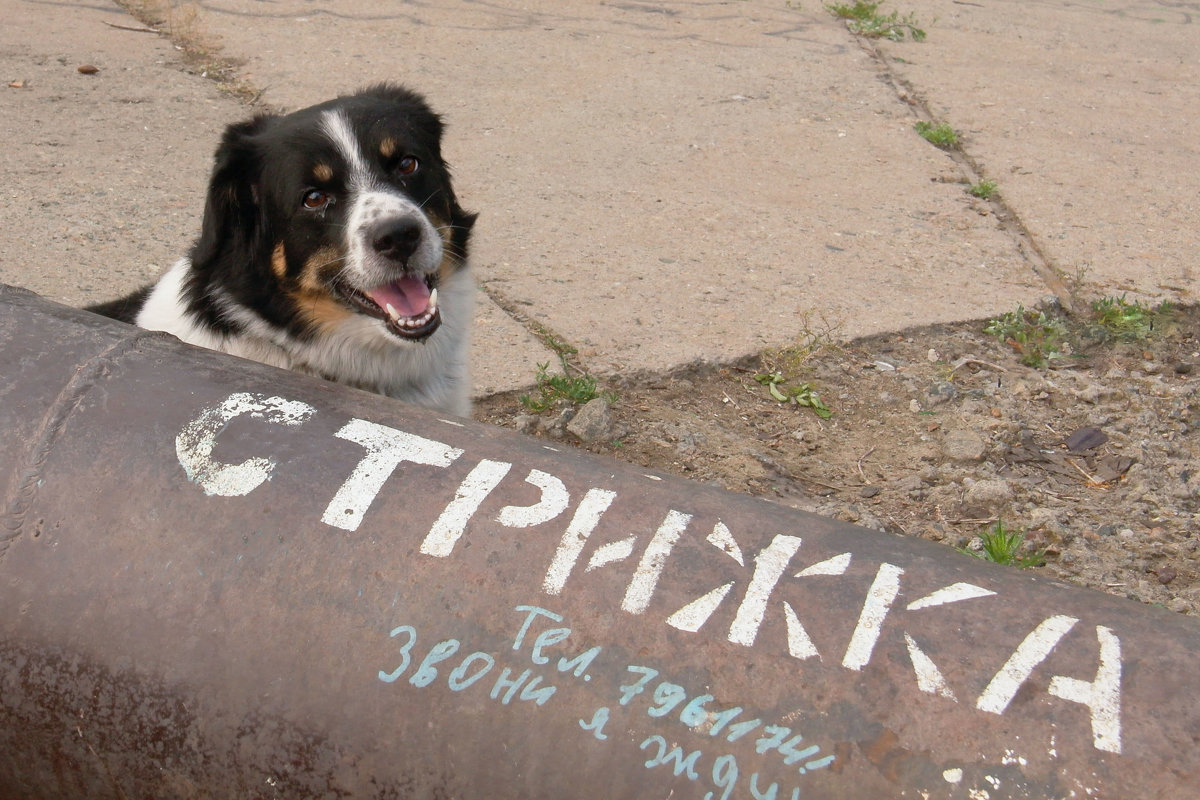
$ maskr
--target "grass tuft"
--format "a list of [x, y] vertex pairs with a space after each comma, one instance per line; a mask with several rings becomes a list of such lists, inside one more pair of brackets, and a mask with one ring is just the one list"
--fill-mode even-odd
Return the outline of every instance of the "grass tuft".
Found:
[[991, 199], [997, 193], [997, 183], [992, 180], [984, 179], [972, 185], [967, 189], [968, 193], [977, 198], [985, 200]]
[[926, 121], [915, 122], [914, 128], [922, 138], [939, 148], [947, 150], [956, 148], [959, 143], [958, 135], [948, 123], [933, 123]]
[[895, 42], [909, 37], [914, 41], [923, 41], [926, 37], [926, 32], [916, 25], [915, 15], [909, 14], [902, 18], [896, 10], [887, 15], [878, 12], [881, 2], [869, 2], [862, 0], [855, 0], [854, 4], [836, 3], [826, 5], [826, 9], [836, 17], [846, 20], [848, 29], [853, 33], [871, 38], [885, 38]]
[[1015, 312], [1009, 312], [989, 321], [983, 331], [1000, 339], [1010, 346], [1018, 355], [1023, 365], [1035, 368], [1045, 366], [1051, 359], [1062, 358], [1067, 330], [1065, 323], [1057, 317], [1040, 310], [1031, 310], [1019, 305]]
[[594, 378], [586, 374], [571, 376], [567, 374], [568, 365], [565, 356], [560, 352], [559, 356], [564, 370], [563, 374], [549, 373], [549, 362], [539, 364], [536, 373], [536, 394], [521, 394], [518, 399], [524, 407], [536, 414], [559, 405], [575, 406], [584, 404], [597, 397], [603, 396], [611, 402], [615, 402], [616, 394], [609, 392], [601, 393]]
[[1159, 332], [1174, 317], [1174, 308], [1169, 302], [1164, 301], [1156, 307], [1143, 306], [1139, 301], [1128, 301], [1124, 294], [1119, 297], [1106, 297], [1092, 303], [1092, 310], [1096, 325], [1100, 330], [1103, 338], [1129, 342], [1143, 341], [1151, 337], [1156, 331], [1156, 325]]
[[765, 386], [772, 397], [780, 403], [790, 403], [798, 406], [812, 409], [821, 419], [830, 419], [833, 412], [823, 401], [815, 389], [808, 382], [792, 386], [786, 385], [786, 379], [782, 373], [778, 372], [755, 374], [754, 380]]
[[960, 552], [984, 560], [999, 564], [1015, 566], [1022, 569], [1044, 566], [1046, 562], [1044, 550], [1030, 553], [1022, 553], [1026, 537], [1026, 532], [1007, 529], [999, 519], [995, 524], [981, 533], [982, 548], [978, 551], [961, 547]]

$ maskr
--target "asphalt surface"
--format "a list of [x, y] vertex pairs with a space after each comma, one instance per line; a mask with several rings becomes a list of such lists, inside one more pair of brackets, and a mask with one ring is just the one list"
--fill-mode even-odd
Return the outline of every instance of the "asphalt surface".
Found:
[[[1200, 3], [919, 0], [883, 6], [912, 18], [929, 34], [925, 42], [862, 40], [818, 3], [757, 0], [706, 3], [662, 2], [388, 3], [371, 0], [205, 0], [159, 14], [216, 58], [236, 60], [239, 75], [270, 108], [295, 109], [379, 80], [399, 81], [424, 92], [449, 123], [446, 151], [463, 205], [479, 213], [473, 266], [481, 287], [473, 359], [479, 395], [529, 384], [537, 364], [553, 358], [531, 331], [548, 332], [579, 350], [582, 362], [597, 374], [657, 372], [699, 359], [721, 360], [788, 343], [824, 320], [848, 337], [993, 315], [1076, 289], [1084, 298], [1126, 293], [1139, 299], [1196, 302], [1200, 197]], [[223, 125], [255, 112], [185, 61], [178, 47], [108, 1], [0, 0], [0, 214], [0, 279], [73, 305], [114, 296], [151, 279], [183, 252], [198, 229], [210, 159]], [[961, 153], [940, 151], [915, 134], [914, 122], [931, 119], [950, 123], [961, 136]], [[1000, 203], [973, 199], [966, 186], [985, 178], [996, 182]]]

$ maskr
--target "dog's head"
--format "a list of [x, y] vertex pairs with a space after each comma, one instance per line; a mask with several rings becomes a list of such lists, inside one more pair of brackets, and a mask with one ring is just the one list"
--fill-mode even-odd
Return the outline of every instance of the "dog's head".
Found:
[[438, 284], [465, 267], [469, 234], [475, 217], [459, 207], [440, 148], [442, 123], [421, 96], [399, 87], [382, 85], [283, 116], [264, 115], [228, 128], [217, 152], [200, 237], [192, 251], [194, 289], [193, 310], [217, 328], [234, 326], [249, 310], [275, 329], [305, 340], [352, 322], [394, 343], [420, 341], [435, 333], [442, 321], [437, 295]]

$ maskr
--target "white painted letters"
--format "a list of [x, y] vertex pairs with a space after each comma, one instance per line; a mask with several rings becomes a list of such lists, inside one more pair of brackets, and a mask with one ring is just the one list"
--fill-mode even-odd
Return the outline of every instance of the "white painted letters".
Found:
[[447, 506], [434, 524], [421, 545], [420, 553], [438, 557], [448, 557], [465, 529], [467, 523], [485, 499], [496, 487], [511, 468], [512, 464], [484, 459], [466, 476], [456, 493], [455, 497]]
[[439, 442], [360, 419], [351, 419], [334, 436], [360, 444], [366, 449], [366, 453], [330, 502], [321, 518], [323, 523], [349, 531], [357, 530], [365, 513], [397, 466], [404, 461], [430, 466], [447, 467], [464, 452]]
[[212, 459], [217, 437], [234, 418], [248, 414], [253, 418], [263, 419], [272, 424], [291, 426], [301, 425], [317, 411], [306, 403], [252, 393], [236, 393], [229, 396], [221, 405], [207, 408], [176, 436], [176, 455], [189, 480], [201, 487], [207, 495], [229, 497], [246, 495], [270, 478], [276, 466], [274, 459], [269, 457], [254, 457], [237, 464], [223, 464]]

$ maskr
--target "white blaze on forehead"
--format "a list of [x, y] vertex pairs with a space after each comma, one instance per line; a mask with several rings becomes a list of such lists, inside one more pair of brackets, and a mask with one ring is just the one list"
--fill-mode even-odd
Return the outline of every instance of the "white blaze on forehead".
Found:
[[429, 274], [438, 269], [443, 257], [442, 240], [420, 206], [374, 173], [343, 110], [330, 109], [321, 114], [321, 129], [344, 160], [348, 169], [348, 212], [345, 231], [348, 256], [345, 273], [360, 290], [366, 290], [391, 283], [396, 279], [395, 265], [373, 252], [367, 240], [371, 227], [380, 220], [409, 218], [416, 220], [422, 229], [422, 236], [416, 250], [407, 261], [406, 271], [419, 276]]
[[350, 174], [350, 184], [361, 189], [367, 188], [370, 183], [368, 167], [357, 140], [345, 115], [339, 110], [329, 110], [322, 113], [321, 128], [334, 145], [347, 164]]

